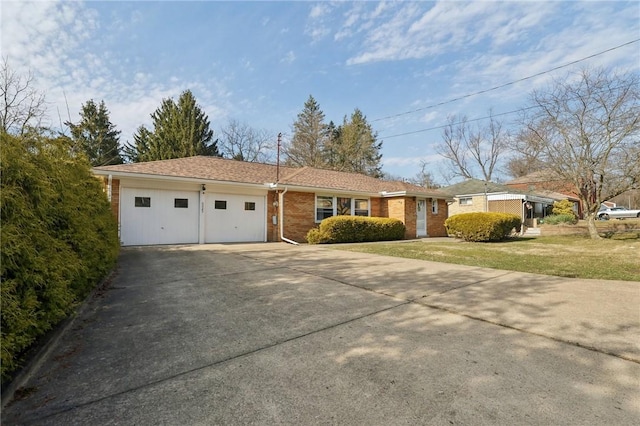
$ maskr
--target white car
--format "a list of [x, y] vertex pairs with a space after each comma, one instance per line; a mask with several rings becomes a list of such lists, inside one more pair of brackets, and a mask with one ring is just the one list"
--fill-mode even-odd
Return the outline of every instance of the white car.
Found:
[[624, 207], [613, 207], [600, 210], [597, 215], [599, 220], [619, 219], [630, 218], [640, 218], [640, 210], [630, 210]]

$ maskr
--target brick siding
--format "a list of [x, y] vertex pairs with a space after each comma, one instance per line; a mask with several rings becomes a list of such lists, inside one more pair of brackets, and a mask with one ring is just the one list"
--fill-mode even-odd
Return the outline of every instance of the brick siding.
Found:
[[433, 214], [431, 208], [431, 199], [428, 203], [427, 224], [427, 235], [430, 237], [447, 237], [447, 232], [444, 223], [448, 216], [447, 210], [448, 206], [446, 200], [440, 199], [438, 202], [438, 209], [436, 214]]

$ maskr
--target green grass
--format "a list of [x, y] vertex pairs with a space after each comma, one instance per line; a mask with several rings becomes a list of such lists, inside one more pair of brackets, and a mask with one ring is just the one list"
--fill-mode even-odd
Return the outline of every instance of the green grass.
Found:
[[581, 235], [545, 236], [534, 238], [519, 238], [499, 243], [479, 243], [461, 242], [456, 240], [410, 241], [387, 243], [368, 243], [330, 246], [336, 249], [448, 263], [567, 277], [613, 280], [640, 281], [640, 234], [635, 233], [630, 237], [593, 240]]

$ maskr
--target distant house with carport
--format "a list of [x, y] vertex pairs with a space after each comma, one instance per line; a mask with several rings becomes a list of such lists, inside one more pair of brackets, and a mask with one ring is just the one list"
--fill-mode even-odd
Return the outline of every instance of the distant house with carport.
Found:
[[546, 169], [530, 173], [524, 176], [516, 178], [505, 183], [505, 185], [517, 191], [546, 194], [547, 193], [556, 195], [559, 194], [570, 201], [574, 202], [574, 210], [579, 218], [583, 218], [583, 208], [581, 204], [580, 199], [576, 193], [575, 189], [572, 185], [561, 179], [551, 171]]
[[467, 179], [456, 184], [445, 187], [440, 189], [451, 197], [448, 207], [449, 216], [462, 213], [477, 212], [497, 212], [514, 214], [521, 217], [521, 223], [528, 227], [536, 227], [538, 220], [550, 215], [554, 202], [567, 199], [567, 195], [545, 190], [537, 191], [525, 191], [505, 185], [476, 179]]

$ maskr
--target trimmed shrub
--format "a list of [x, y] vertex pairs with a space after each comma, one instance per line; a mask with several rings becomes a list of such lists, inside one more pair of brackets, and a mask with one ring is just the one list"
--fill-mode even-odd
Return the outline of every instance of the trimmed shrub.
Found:
[[400, 220], [391, 218], [368, 217], [356, 216], [333, 216], [322, 221], [318, 228], [311, 229], [307, 234], [306, 239], [311, 244], [343, 243], [400, 240], [404, 238], [405, 230], [405, 226]]
[[516, 215], [503, 213], [481, 212], [458, 214], [450, 217], [444, 222], [449, 236], [460, 238], [466, 241], [481, 242], [504, 240], [511, 236], [514, 229], [518, 230], [521, 225], [520, 217]]
[[100, 183], [91, 173], [88, 161], [82, 156], [75, 155], [68, 141], [62, 138], [52, 139], [37, 135], [16, 137], [2, 133], [0, 151], [2, 176], [0, 198], [1, 206], [1, 288], [0, 307], [1, 335], [1, 372], [3, 381], [19, 367], [21, 357], [32, 344], [67, 316], [113, 268], [119, 252], [119, 241], [116, 222]]
[[575, 214], [554, 214], [544, 218], [544, 219], [539, 222], [548, 225], [570, 224], [574, 225], [578, 223], [578, 220]]
[[566, 199], [565, 200], [555, 201], [553, 205], [552, 212], [553, 215], [575, 215], [574, 207], [574, 203]]

